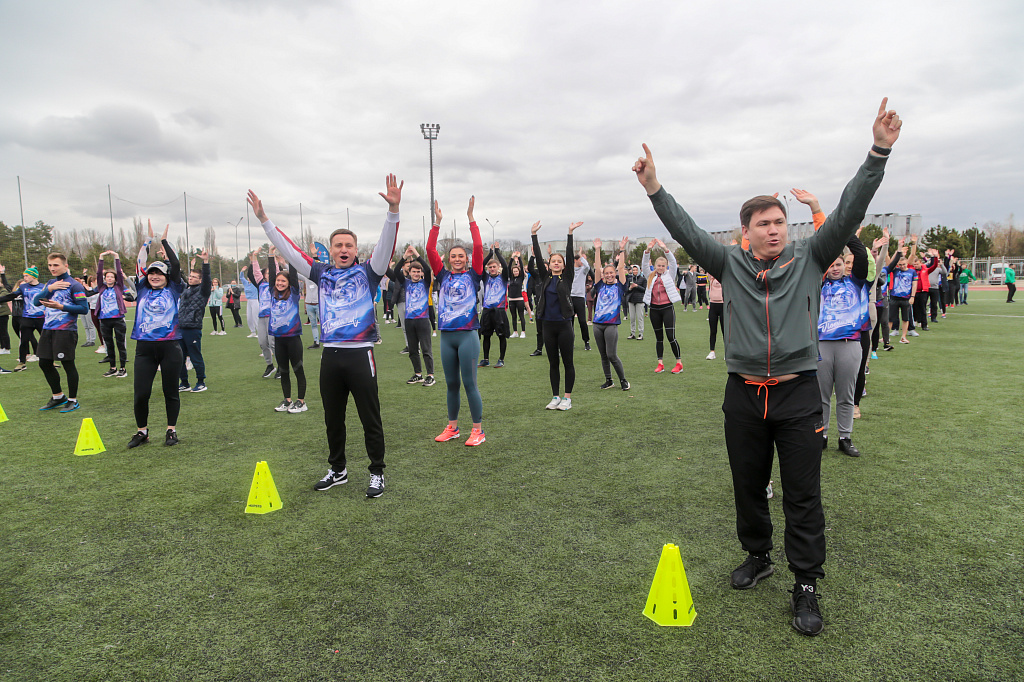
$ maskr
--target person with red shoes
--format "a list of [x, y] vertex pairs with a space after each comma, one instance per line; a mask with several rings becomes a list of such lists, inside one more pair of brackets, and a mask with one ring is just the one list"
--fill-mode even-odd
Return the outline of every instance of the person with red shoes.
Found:
[[[675, 331], [676, 315], [674, 305], [682, 300], [679, 291], [675, 286], [677, 264], [674, 256], [662, 240], [653, 239], [645, 250], [642, 257], [641, 271], [648, 277], [648, 282], [644, 295], [644, 303], [650, 306], [650, 319], [656, 338], [656, 351], [658, 362], [654, 373], [662, 373], [665, 368], [663, 360], [664, 338], [667, 337], [677, 362], [671, 371], [675, 375], [683, 372], [680, 346], [676, 338]], [[666, 254], [658, 258], [652, 267], [650, 260], [650, 251], [656, 245]]]

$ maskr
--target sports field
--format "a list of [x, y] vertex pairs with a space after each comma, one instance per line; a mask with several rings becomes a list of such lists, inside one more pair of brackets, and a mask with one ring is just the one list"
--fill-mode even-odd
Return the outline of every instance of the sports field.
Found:
[[[831, 449], [822, 458], [828, 549], [821, 603], [826, 631], [813, 639], [789, 628], [789, 575], [782, 552], [782, 490], [776, 473], [776, 574], [749, 592], [731, 590], [727, 575], [744, 557], [735, 536], [732, 489], [722, 430], [723, 360], [708, 361], [705, 311], [678, 314], [685, 373], [654, 375], [654, 335], [618, 344], [633, 390], [597, 390], [603, 380], [598, 353], [576, 350], [577, 384], [570, 412], [544, 411], [549, 395], [546, 358], [529, 357], [535, 337], [510, 340], [505, 369], [479, 369], [488, 442], [478, 448], [432, 441], [445, 425], [443, 372], [434, 388], [405, 385], [412, 371], [398, 330], [389, 324], [376, 351], [388, 449], [385, 496], [368, 501], [365, 451], [354, 407], [349, 410], [349, 483], [322, 493], [311, 487], [326, 471], [325, 437], [318, 388], [319, 356], [306, 350], [310, 412], [274, 413], [281, 396], [278, 381], [260, 379], [263, 363], [246, 328], [204, 338], [209, 391], [183, 395], [179, 446], [124, 449], [134, 429], [131, 379], [100, 378], [99, 356], [79, 349], [82, 409], [74, 413], [38, 412], [49, 393], [38, 367], [0, 378], [0, 402], [10, 420], [0, 424], [0, 558], [0, 679], [21, 680], [1012, 680], [1024, 679], [1024, 492], [1024, 371], [1024, 304], [1006, 305], [1004, 291], [971, 291], [971, 305], [954, 309], [930, 331], [874, 361], [853, 440], [865, 455], [853, 460]], [[664, 543], [679, 544], [698, 616], [691, 628], [660, 628], [641, 614]], [[254, 467], [267, 460], [285, 508], [267, 515], [243, 514]], [[72, 455], [83, 417], [93, 417], [108, 451], [93, 457]], [[151, 430], [163, 433], [163, 402], [157, 389], [151, 404]]]

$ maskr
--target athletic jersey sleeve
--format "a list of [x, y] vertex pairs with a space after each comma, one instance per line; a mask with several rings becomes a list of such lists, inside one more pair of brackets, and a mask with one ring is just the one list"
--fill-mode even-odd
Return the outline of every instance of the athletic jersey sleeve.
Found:
[[137, 256], [136, 267], [136, 274], [139, 279], [143, 279], [145, 276], [145, 270], [148, 263], [148, 257], [151, 241], [147, 240], [142, 245]]
[[428, 238], [426, 249], [426, 253], [430, 266], [434, 273], [440, 273], [443, 267], [443, 261], [437, 251], [437, 244], [440, 227], [439, 225], [432, 225]]
[[483, 271], [483, 251], [482, 240], [477, 223], [474, 221], [470, 223], [470, 230], [473, 242], [472, 261], [472, 268], [478, 275], [482, 275]]
[[378, 241], [371, 254], [368, 265], [378, 277], [383, 276], [386, 272], [393, 256], [396, 243], [400, 219], [400, 214], [388, 211], [386, 215], [385, 222]]
[[827, 217], [821, 228], [808, 238], [811, 252], [819, 265], [824, 271], [841, 252], [843, 247], [861, 224], [869, 204], [882, 180], [887, 157], [878, 157], [869, 155], [845, 188], [834, 211]]
[[309, 278], [314, 259], [304, 252], [287, 237], [269, 218], [262, 225], [268, 237], [287, 262], [303, 277]]
[[170, 244], [165, 238], [162, 242], [169, 264], [169, 281], [176, 282], [180, 282], [181, 278], [181, 270], [179, 258]]
[[680, 243], [686, 251], [707, 271], [721, 280], [726, 261], [727, 250], [725, 246], [717, 242], [704, 230], [700, 228], [668, 192], [663, 187], [649, 197], [657, 214], [674, 240]]

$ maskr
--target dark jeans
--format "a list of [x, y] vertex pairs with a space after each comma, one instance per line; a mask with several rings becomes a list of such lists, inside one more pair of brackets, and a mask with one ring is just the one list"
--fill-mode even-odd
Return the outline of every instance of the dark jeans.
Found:
[[148, 427], [149, 404], [153, 382], [157, 373], [157, 368], [160, 367], [162, 390], [164, 396], [168, 426], [175, 426], [180, 410], [180, 398], [178, 390], [178, 377], [180, 369], [184, 366], [182, 347], [178, 341], [137, 341], [134, 372], [134, 412], [138, 429]]
[[825, 522], [821, 499], [820, 475], [822, 446], [822, 405], [817, 377], [804, 376], [776, 385], [764, 387], [748, 384], [738, 374], [729, 374], [723, 406], [726, 441], [733, 481], [737, 521], [737, 532], [742, 548], [749, 553], [759, 554], [771, 551], [773, 528], [765, 490], [770, 478], [773, 460], [773, 446], [778, 451], [785, 519], [785, 547], [790, 569], [797, 578], [822, 579], [825, 556]]
[[421, 352], [427, 375], [434, 375], [434, 367], [431, 336], [431, 326], [427, 317], [415, 319], [406, 318], [405, 331], [409, 355], [415, 374], [422, 374], [420, 356]]
[[[182, 337], [179, 343], [182, 350], [182, 356], [191, 359], [196, 375], [196, 384], [204, 383], [206, 378], [205, 365], [201, 350], [202, 328], [197, 329], [181, 329]], [[183, 359], [180, 367], [179, 378], [182, 384], [189, 385], [188, 371]]]
[[123, 318], [105, 318], [100, 320], [100, 326], [101, 334], [106, 350], [106, 356], [109, 360], [111, 368], [115, 368], [115, 343], [116, 347], [117, 356], [120, 360], [120, 367], [124, 368], [127, 361], [126, 338], [126, 326]]
[[320, 389], [324, 412], [329, 451], [328, 462], [333, 471], [340, 472], [346, 469], [346, 414], [349, 395], [354, 399], [363, 430], [366, 450], [370, 460], [369, 470], [371, 474], [383, 474], [384, 467], [385, 443], [381, 417], [375, 361], [372, 348], [338, 348], [328, 347], [323, 350], [320, 374]]

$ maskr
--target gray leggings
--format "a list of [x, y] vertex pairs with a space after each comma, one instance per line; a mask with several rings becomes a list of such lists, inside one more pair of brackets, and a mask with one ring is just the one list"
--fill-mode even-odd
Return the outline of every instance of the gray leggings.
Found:
[[460, 393], [460, 385], [464, 385], [473, 423], [482, 423], [482, 399], [477, 386], [477, 365], [480, 353], [479, 333], [475, 330], [455, 331], [442, 330], [440, 335], [441, 343], [441, 356], [447, 387], [447, 408], [449, 421], [456, 421], [459, 414], [461, 398]]
[[854, 395], [858, 372], [861, 362], [862, 348], [859, 340], [840, 340], [838, 341], [819, 341], [819, 354], [821, 359], [818, 363], [817, 375], [822, 403], [823, 436], [827, 436], [829, 425], [833, 388], [836, 396], [836, 416], [840, 438], [849, 438], [853, 427]]
[[623, 366], [617, 355], [618, 326], [613, 324], [606, 324], [594, 323], [594, 334], [597, 347], [600, 353], [604, 374], [607, 380], [611, 380], [611, 367], [613, 365], [621, 383], [625, 381]]
[[266, 363], [268, 366], [272, 366], [274, 361], [275, 347], [275, 337], [269, 335], [269, 326], [270, 316], [257, 318], [257, 332], [259, 345]]

